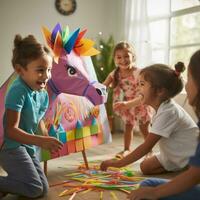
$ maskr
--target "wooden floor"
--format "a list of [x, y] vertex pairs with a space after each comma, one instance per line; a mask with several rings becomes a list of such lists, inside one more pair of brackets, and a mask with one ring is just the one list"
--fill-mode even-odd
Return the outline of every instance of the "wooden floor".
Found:
[[[48, 180], [50, 185], [61, 181], [65, 180], [65, 175], [74, 171], [80, 163], [83, 161], [81, 152], [80, 153], [72, 154], [64, 157], [48, 161]], [[113, 136], [113, 142], [109, 144], [104, 144], [86, 151], [88, 161], [101, 160], [112, 158], [115, 154], [123, 149], [123, 133], [114, 133]], [[54, 186], [56, 187], [51, 187], [47, 196], [42, 198], [37, 198], [41, 200], [69, 199], [69, 196], [62, 197], [58, 197], [58, 194], [64, 190], [61, 186]], [[77, 194], [73, 200], [100, 200], [99, 192], [89, 192], [85, 194]], [[142, 143], [143, 139], [140, 135], [135, 135], [133, 139], [133, 149], [137, 146]], [[19, 197], [15, 195], [8, 195], [1, 200], [24, 200], [28, 198]], [[136, 170], [138, 174], [141, 175], [139, 168], [139, 164], [141, 160], [140, 160], [135, 163], [131, 165], [131, 166], [135, 172]], [[103, 194], [103, 199], [108, 200], [113, 199], [110, 194], [110, 191], [105, 191]], [[114, 192], [120, 200], [126, 199], [126, 194], [119, 192]], [[168, 178], [174, 175], [172, 174], [165, 174], [160, 177]], [[152, 151], [156, 152], [157, 148]], [[0, 169], [0, 175], [2, 172]]]

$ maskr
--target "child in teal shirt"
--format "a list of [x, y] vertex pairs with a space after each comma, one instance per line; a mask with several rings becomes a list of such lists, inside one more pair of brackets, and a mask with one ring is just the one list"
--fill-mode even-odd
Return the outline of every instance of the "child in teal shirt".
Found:
[[[0, 176], [0, 198], [8, 193], [21, 195], [31, 198], [36, 198], [45, 195], [48, 190], [48, 183], [45, 175], [40, 165], [40, 163], [35, 153], [35, 145], [51, 151], [57, 151], [62, 148], [62, 143], [53, 137], [49, 137], [43, 121], [42, 119], [48, 107], [48, 95], [45, 89], [48, 79], [51, 77], [52, 59], [51, 51], [42, 45], [31, 35], [28, 36], [23, 39], [19, 34], [15, 36], [12, 63], [15, 70], [19, 76], [14, 82], [6, 95], [5, 104], [5, 111], [3, 120], [4, 134], [4, 142], [0, 152], [0, 164], [7, 174], [7, 176]], [[43, 135], [35, 135], [35, 134], [39, 127], [43, 131]]]

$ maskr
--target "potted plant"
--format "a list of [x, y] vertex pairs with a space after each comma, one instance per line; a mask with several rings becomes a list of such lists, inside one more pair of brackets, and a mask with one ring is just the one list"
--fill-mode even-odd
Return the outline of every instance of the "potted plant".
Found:
[[[109, 36], [109, 38], [107, 39], [99, 38], [97, 42], [97, 47], [96, 47], [100, 52], [100, 54], [92, 57], [92, 59], [95, 70], [98, 80], [98, 81], [102, 83], [107, 77], [109, 73], [115, 69], [115, 66], [113, 58], [113, 50], [115, 45], [114, 41], [113, 36]], [[111, 130], [113, 129], [112, 125], [113, 119], [112, 99], [112, 96], [113, 92], [111, 88], [108, 88], [108, 96], [107, 103], [105, 104], [109, 121]]]

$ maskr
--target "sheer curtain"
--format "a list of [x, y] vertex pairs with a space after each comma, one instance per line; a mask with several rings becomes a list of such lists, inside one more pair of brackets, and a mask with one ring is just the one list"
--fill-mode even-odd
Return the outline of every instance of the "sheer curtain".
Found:
[[124, 14], [124, 38], [133, 45], [136, 52], [137, 58], [137, 66], [142, 68], [152, 63], [152, 48], [150, 40], [150, 32], [148, 19], [147, 12], [147, 0], [125, 0], [124, 3]]

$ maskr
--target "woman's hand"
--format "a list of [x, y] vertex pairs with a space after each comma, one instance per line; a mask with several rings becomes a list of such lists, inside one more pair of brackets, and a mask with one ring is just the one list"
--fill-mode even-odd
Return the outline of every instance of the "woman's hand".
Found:
[[136, 190], [133, 190], [128, 197], [128, 199], [133, 200], [140, 200], [145, 199], [152, 200], [156, 200], [158, 199], [155, 192], [155, 188], [151, 187], [142, 187]]
[[100, 164], [100, 168], [102, 171], [106, 171], [108, 168], [109, 167], [117, 167], [117, 165], [118, 161], [116, 160], [111, 159], [109, 160], [104, 161]]

